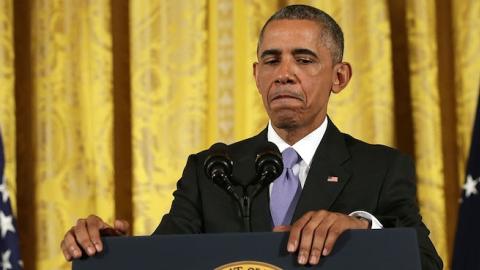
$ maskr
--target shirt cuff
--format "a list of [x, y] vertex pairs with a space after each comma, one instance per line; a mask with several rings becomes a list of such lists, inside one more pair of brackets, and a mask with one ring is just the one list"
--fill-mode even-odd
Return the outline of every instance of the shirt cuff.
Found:
[[349, 216], [357, 217], [361, 217], [370, 220], [372, 223], [371, 229], [382, 229], [383, 227], [383, 225], [379, 222], [377, 218], [371, 214], [365, 211], [355, 211], [351, 213], [350, 212]]

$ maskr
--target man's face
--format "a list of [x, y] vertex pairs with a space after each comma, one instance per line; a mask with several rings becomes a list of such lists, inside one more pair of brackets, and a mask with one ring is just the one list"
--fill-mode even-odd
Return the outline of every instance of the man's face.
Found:
[[324, 45], [321, 38], [321, 26], [315, 22], [307, 20], [276, 20], [270, 22], [265, 29], [262, 41], [258, 50], [258, 63], [254, 63], [254, 74], [257, 86], [262, 97], [264, 105], [274, 127], [286, 130], [301, 130], [312, 131], [320, 125], [326, 116], [329, 95], [336, 77], [330, 51]]

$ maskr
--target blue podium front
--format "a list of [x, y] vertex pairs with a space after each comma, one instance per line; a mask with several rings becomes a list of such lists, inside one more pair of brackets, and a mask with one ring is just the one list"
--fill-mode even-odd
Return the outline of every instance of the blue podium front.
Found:
[[345, 232], [337, 241], [331, 255], [322, 258], [317, 266], [303, 266], [296, 264], [296, 254], [290, 254], [285, 250], [289, 233], [228, 233], [184, 235], [171, 235], [131, 237], [104, 237], [104, 252], [93, 257], [73, 261], [73, 270], [136, 269], [142, 270], [173, 269], [215, 269], [242, 270], [301, 269], [306, 268], [328, 270], [349, 269], [388, 270], [421, 270], [416, 233], [413, 229], [400, 228], [396, 229], [368, 230], [354, 230]]

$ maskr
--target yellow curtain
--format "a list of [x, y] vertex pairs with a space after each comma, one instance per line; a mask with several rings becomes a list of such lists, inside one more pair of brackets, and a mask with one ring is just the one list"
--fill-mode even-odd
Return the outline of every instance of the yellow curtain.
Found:
[[[185, 164], [188, 154], [202, 150], [217, 141], [231, 142], [255, 133], [266, 126], [266, 117], [252, 77], [252, 64], [255, 59], [257, 34], [264, 21], [278, 7], [272, 2], [265, 4], [260, 1], [212, 1], [208, 2], [198, 1], [163, 2], [153, 1], [133, 1], [130, 6], [131, 60], [132, 87], [131, 91], [132, 109], [133, 172], [132, 195], [134, 230], [135, 234], [148, 234], [157, 226], [162, 214], [169, 210], [172, 192]], [[251, 21], [245, 19], [250, 17], [257, 18]]]
[[15, 111], [14, 82], [15, 78], [14, 63], [13, 32], [13, 2], [8, 0], [0, 2], [0, 103], [0, 133], [4, 142], [4, 156], [6, 160], [5, 175], [7, 182], [7, 186], [11, 195], [10, 197], [14, 212], [16, 212], [16, 196], [11, 196], [16, 193], [16, 165], [15, 158], [16, 160]]
[[408, 0], [407, 5], [407, 20], [410, 24], [408, 38], [410, 66], [409, 64], [411, 87], [412, 105], [414, 128], [415, 155], [417, 168], [417, 181], [418, 197], [424, 219], [432, 232], [431, 236], [434, 240], [439, 253], [443, 255], [446, 266], [447, 262], [446, 238], [442, 237], [445, 233], [446, 223], [443, 187], [444, 175], [442, 146], [441, 105], [438, 82], [438, 68], [436, 34], [436, 25], [435, 4], [433, 0], [423, 1]]
[[[33, 197], [21, 199], [27, 204], [19, 204], [19, 212], [30, 212], [23, 215], [19, 214], [20, 229], [26, 228], [35, 239], [22, 239], [23, 255], [27, 269], [67, 269], [70, 265], [62, 260], [58, 247], [63, 236], [61, 232], [65, 231], [75, 223], [78, 217], [94, 212], [101, 213], [106, 220], [112, 221], [113, 209], [112, 118], [112, 66], [109, 1], [78, 1], [73, 5], [64, 1], [39, 0], [30, 2], [31, 14], [21, 14], [30, 17], [30, 33], [22, 33], [30, 36], [30, 51], [16, 51], [16, 56], [23, 54], [30, 54], [28, 63], [31, 83], [31, 89], [20, 88], [16, 89], [21, 104], [17, 104], [17, 114], [29, 113], [28, 117], [21, 116], [28, 121], [16, 125], [20, 132], [31, 131], [26, 137], [32, 141], [32, 149], [25, 149], [30, 153], [18, 153], [24, 155], [31, 155], [30, 159], [33, 179], [17, 179], [17, 183], [30, 181], [26, 194]], [[19, 170], [26, 170], [24, 164], [18, 163]], [[25, 75], [17, 73], [17, 80], [22, 80]], [[17, 196], [27, 196], [18, 189]], [[28, 102], [23, 98], [30, 96]]]
[[206, 144], [206, 113], [207, 105], [203, 101], [207, 95], [206, 38], [206, 1], [176, 2], [146, 1], [131, 1], [131, 20], [130, 29], [131, 33], [132, 119], [133, 163], [133, 203], [134, 233], [139, 234], [148, 234], [154, 229], [163, 213], [169, 209], [172, 188], [180, 175], [187, 155], [193, 151], [199, 151]]
[[423, 217], [432, 232], [431, 236], [447, 267], [450, 261], [460, 189], [463, 179], [480, 79], [480, 2], [475, 0], [455, 1], [414, 0], [394, 1], [389, 0], [333, 1], [192, 0], [164, 1], [157, 0], [89, 1], [36, 0], [22, 1], [0, 0], [0, 127], [6, 150], [6, 178], [17, 210], [22, 251], [26, 269], [69, 269], [58, 247], [64, 232], [80, 218], [94, 212], [110, 222], [115, 216], [132, 221], [134, 235], [151, 234], [170, 205], [173, 191], [189, 154], [205, 149], [217, 141], [232, 142], [255, 134], [266, 126], [267, 118], [252, 76], [252, 63], [255, 59], [258, 32], [266, 19], [278, 8], [289, 3], [306, 3], [319, 7], [333, 16], [344, 30], [346, 43], [345, 60], [351, 62], [354, 76], [348, 88], [340, 94], [332, 96], [328, 113], [342, 130], [368, 142], [392, 145], [414, 156], [417, 167], [418, 197]]

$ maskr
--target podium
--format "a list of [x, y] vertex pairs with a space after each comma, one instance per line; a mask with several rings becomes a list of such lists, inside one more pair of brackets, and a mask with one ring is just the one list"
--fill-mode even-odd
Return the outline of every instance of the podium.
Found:
[[289, 233], [228, 233], [185, 235], [161, 235], [133, 237], [103, 237], [104, 251], [92, 257], [73, 260], [73, 270], [128, 269], [148, 270], [167, 269], [207, 269], [250, 270], [293, 269], [308, 269], [336, 270], [340, 269], [397, 270], [421, 270], [418, 245], [415, 230], [410, 228], [397, 228], [377, 230], [353, 230], [343, 233], [337, 241], [331, 254], [322, 258], [317, 266], [301, 266], [296, 263], [296, 254], [290, 254], [285, 250]]

